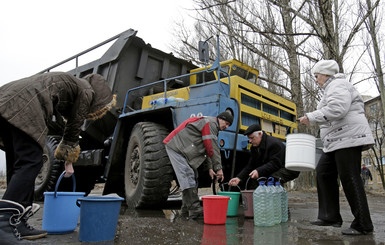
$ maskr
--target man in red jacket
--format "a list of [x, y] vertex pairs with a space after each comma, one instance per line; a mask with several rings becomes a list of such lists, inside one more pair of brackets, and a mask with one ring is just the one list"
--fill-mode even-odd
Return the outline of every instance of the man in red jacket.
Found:
[[182, 216], [194, 219], [203, 216], [203, 211], [199, 201], [196, 179], [197, 175], [197, 169], [203, 162], [207, 162], [209, 170], [209, 174], [213, 180], [215, 177], [222, 181], [224, 177], [222, 169], [220, 150], [218, 144], [218, 136], [219, 130], [225, 130], [233, 123], [233, 117], [230, 112], [226, 111], [221, 113], [216, 117], [194, 117], [186, 120], [168, 135], [163, 142], [166, 144], [166, 150], [178, 180], [182, 193], [182, 207], [181, 212]]

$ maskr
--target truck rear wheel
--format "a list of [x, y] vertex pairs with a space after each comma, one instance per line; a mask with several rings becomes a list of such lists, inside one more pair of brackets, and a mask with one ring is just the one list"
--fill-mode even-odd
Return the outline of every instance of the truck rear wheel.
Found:
[[163, 126], [159, 124], [151, 122], [140, 122], [135, 125], [133, 129], [129, 141], [125, 161], [125, 170], [124, 174], [126, 202], [129, 207], [142, 208], [159, 207], [167, 201], [173, 177], [173, 170], [163, 143], [164, 138], [168, 135], [167, 129]]

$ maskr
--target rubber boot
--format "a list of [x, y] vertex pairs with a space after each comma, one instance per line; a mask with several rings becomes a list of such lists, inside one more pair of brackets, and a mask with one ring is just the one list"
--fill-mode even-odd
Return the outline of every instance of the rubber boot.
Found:
[[20, 216], [20, 221], [18, 225], [17, 224], [17, 228], [20, 234], [21, 238], [29, 240], [33, 240], [41, 238], [47, 236], [47, 231], [43, 230], [39, 230], [34, 228], [27, 223], [28, 219], [32, 216], [40, 209], [40, 205], [36, 204], [33, 204], [33, 205], [26, 208], [24, 213]]
[[183, 218], [188, 218], [189, 216], [189, 211], [185, 203], [186, 203], [184, 199], [183, 201], [183, 195], [182, 198], [182, 204], [180, 212], [180, 216]]
[[182, 195], [182, 200], [186, 201], [184, 202], [188, 210], [190, 220], [191, 219], [203, 218], [203, 208], [201, 207], [198, 195], [197, 189], [195, 188], [191, 188], [183, 190]]
[[21, 216], [25, 211], [24, 207], [18, 203], [6, 200], [0, 200], [0, 240], [1, 244], [11, 244], [22, 239], [20, 234], [17, 228], [17, 225]]

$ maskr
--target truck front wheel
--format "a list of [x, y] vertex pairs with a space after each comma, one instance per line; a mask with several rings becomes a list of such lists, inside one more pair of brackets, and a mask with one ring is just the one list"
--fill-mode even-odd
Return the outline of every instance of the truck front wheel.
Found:
[[124, 177], [126, 202], [129, 207], [140, 208], [150, 208], [159, 207], [166, 202], [170, 191], [171, 183], [173, 176], [173, 170], [163, 143], [164, 138], [168, 135], [167, 129], [163, 126], [159, 124], [151, 122], [140, 122], [135, 125], [131, 133], [127, 149], [125, 161], [125, 168]]

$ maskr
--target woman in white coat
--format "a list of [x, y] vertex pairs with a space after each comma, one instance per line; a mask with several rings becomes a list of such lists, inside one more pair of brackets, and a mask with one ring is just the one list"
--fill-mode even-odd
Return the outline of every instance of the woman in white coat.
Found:
[[358, 92], [345, 78], [344, 74], [339, 73], [339, 67], [336, 61], [332, 60], [321, 60], [314, 66], [313, 71], [317, 82], [324, 94], [315, 111], [307, 113], [300, 119], [300, 123], [307, 125], [310, 124], [318, 124], [320, 128], [320, 133], [323, 144], [323, 153], [319, 161], [316, 169], [317, 177], [317, 187], [319, 206], [318, 219], [310, 223], [314, 225], [325, 226], [341, 227], [342, 223], [342, 218], [340, 214], [339, 195], [338, 176], [340, 178], [344, 191], [352, 212], [354, 219], [349, 229], [342, 230], [342, 234], [349, 235], [358, 235], [369, 234], [373, 232], [373, 226], [370, 215], [365, 191], [360, 177], [361, 165], [361, 152], [369, 148], [375, 143], [367, 120], [365, 116], [363, 99]]

